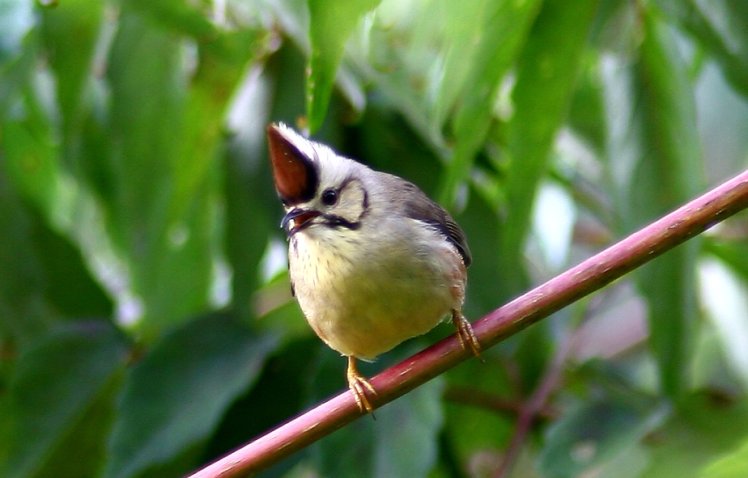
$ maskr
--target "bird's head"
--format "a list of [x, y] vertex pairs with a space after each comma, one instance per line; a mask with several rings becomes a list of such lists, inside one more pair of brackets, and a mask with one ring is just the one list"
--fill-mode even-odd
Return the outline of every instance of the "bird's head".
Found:
[[327, 228], [355, 230], [359, 229], [369, 207], [369, 200], [366, 188], [366, 178], [373, 171], [356, 162], [338, 155], [330, 148], [322, 144], [311, 141], [284, 124], [279, 123], [268, 126], [267, 133], [270, 151], [270, 157], [276, 189], [286, 211], [281, 225], [290, 237], [299, 232], [309, 228], [323, 227]]

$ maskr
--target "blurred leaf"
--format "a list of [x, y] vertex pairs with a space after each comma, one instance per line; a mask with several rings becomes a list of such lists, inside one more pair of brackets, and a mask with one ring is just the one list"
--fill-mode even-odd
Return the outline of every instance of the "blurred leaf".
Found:
[[[112, 217], [117, 220], [113, 229], [133, 268], [133, 286], [144, 302], [146, 316], [139, 326], [145, 337], [154, 337], [159, 329], [207, 307], [212, 269], [212, 257], [219, 243], [215, 223], [218, 217], [215, 192], [219, 185], [215, 158], [224, 109], [241, 71], [238, 67], [227, 68], [208, 51], [202, 52], [191, 90], [187, 88], [184, 66], [180, 61], [181, 46], [177, 36], [159, 29], [138, 15], [127, 10], [122, 15], [118, 32], [113, 45], [109, 74], [112, 84], [113, 145], [110, 154], [116, 183]], [[246, 58], [255, 51], [252, 36], [247, 35]], [[143, 95], [143, 91], [159, 91], [159, 94]]]
[[[91, 277], [80, 251], [63, 236], [50, 229], [41, 214], [31, 208], [19, 196], [9, 181], [6, 169], [11, 160], [0, 163], [0, 230], [4, 231], [0, 236], [0, 262], [3, 272], [0, 276], [0, 315], [13, 319], [0, 321], [0, 329], [20, 345], [45, 333], [47, 328], [61, 318], [99, 317], [109, 318], [114, 306], [99, 285]], [[9, 142], [23, 139], [23, 134], [4, 138]]]
[[704, 241], [704, 249], [718, 258], [722, 261], [744, 280], [748, 282], [748, 243], [741, 240], [734, 240], [732, 241], [708, 237]]
[[547, 444], [540, 454], [540, 468], [544, 477], [576, 477], [591, 471], [614, 459], [621, 453], [625, 453], [657, 425], [662, 415], [662, 410], [658, 410], [643, 402], [638, 404], [609, 400], [596, 400], [580, 405], [552, 424], [548, 429], [546, 440]]
[[196, 460], [196, 456], [215, 428], [227, 407], [256, 380], [268, 355], [275, 346], [276, 340], [270, 335], [258, 336], [230, 316], [213, 314], [190, 322], [161, 339], [144, 359], [132, 370], [125, 382], [120, 408], [109, 445], [111, 458], [107, 463], [105, 477], [167, 476], [173, 474], [183, 474]]
[[736, 448], [745, 442], [748, 428], [748, 404], [743, 399], [733, 403], [727, 403], [717, 397], [711, 397], [705, 394], [697, 394], [685, 398], [679, 408], [678, 413], [671, 418], [667, 424], [655, 433], [649, 443], [652, 458], [642, 478], [670, 478], [692, 476], [719, 456]]
[[496, 276], [501, 263], [500, 254], [497, 250], [500, 231], [499, 218], [496, 204], [492, 204], [484, 197], [475, 191], [471, 190], [472, 197], [464, 211], [457, 215], [456, 219], [465, 232], [474, 260], [468, 270], [469, 278], [467, 290], [467, 300], [465, 313], [473, 320], [479, 315], [497, 307], [497, 291], [502, 290], [502, 284], [497, 283]]
[[593, 65], [597, 63], [588, 59], [581, 64], [585, 65], [581, 70], [577, 85], [570, 104], [568, 121], [575, 132], [585, 139], [587, 145], [595, 149], [599, 153], [603, 153], [605, 146], [605, 113], [599, 76]]
[[[233, 153], [226, 161], [225, 191], [226, 199], [226, 250], [233, 269], [232, 286], [233, 307], [244, 317], [251, 316], [252, 304], [252, 296], [257, 290], [260, 277], [259, 264], [266, 250], [272, 231], [276, 230], [281, 216], [281, 207], [277, 205], [277, 216], [273, 216], [269, 198], [275, 201], [276, 195], [271, 191], [272, 181], [266, 168], [261, 168], [269, 175], [261, 175], [240, 166], [241, 157]], [[253, 204], [254, 208], [248, 208], [247, 204]]]
[[699, 47], [708, 49], [718, 62], [724, 73], [733, 86], [745, 96], [748, 96], [748, 3], [740, 0], [714, 0], [707, 2], [696, 0], [659, 0], [657, 3], [699, 41]]
[[21, 102], [22, 94], [20, 93], [29, 81], [31, 74], [35, 67], [36, 53], [35, 45], [24, 49], [18, 57], [4, 65], [0, 65], [0, 121], [4, 121], [9, 116], [9, 112]]
[[583, 63], [585, 48], [598, 4], [597, 0], [575, 1], [573, 9], [563, 0], [545, 1], [519, 60], [516, 84], [512, 94], [514, 113], [507, 125], [507, 150], [510, 158], [505, 187], [508, 206], [506, 217], [502, 224], [500, 249], [502, 262], [501, 271], [512, 271], [502, 276], [506, 292], [503, 297], [510, 297], [526, 287], [522, 275], [515, 272], [522, 270], [523, 245], [529, 231], [535, 199], [542, 178], [547, 173], [551, 149], [571, 101], [579, 71]]
[[745, 441], [738, 449], [719, 458], [706, 466], [698, 476], [702, 478], [742, 478], [748, 475], [748, 441]]
[[113, 310], [112, 300], [106, 295], [99, 284], [94, 281], [89, 272], [79, 250], [64, 237], [49, 229], [43, 223], [40, 217], [36, 219], [30, 243], [36, 250], [44, 272], [45, 285], [42, 289], [50, 302], [62, 313], [69, 317], [79, 316], [88, 318], [99, 317], [110, 318]]
[[[641, 137], [640, 154], [625, 190], [620, 192], [626, 196], [619, 205], [624, 207], [624, 218], [630, 230], [637, 228], [674, 208], [697, 194], [701, 188], [700, 155], [692, 91], [686, 68], [672, 34], [654, 11], [646, 11], [643, 19], [644, 37], [640, 51], [641, 56], [635, 68], [636, 119]], [[698, 307], [695, 302], [695, 262], [699, 247], [698, 240], [692, 240], [639, 270], [637, 276], [640, 289], [648, 301], [651, 344], [658, 361], [662, 388], [667, 395], [675, 398], [686, 389], [685, 378], [693, 343], [694, 325], [698, 315]]]
[[42, 114], [32, 95], [26, 95], [28, 114], [25, 119], [2, 123], [3, 134], [0, 138], [0, 146], [2, 146], [7, 163], [7, 173], [19, 191], [39, 208], [50, 221], [57, 216], [56, 211], [60, 203], [61, 185], [61, 175], [56, 148], [52, 136], [52, 132], [47, 120]]
[[[512, 387], [501, 367], [500, 359], [487, 350], [483, 361], [470, 360], [451, 370], [446, 374], [447, 382], [445, 394], [445, 439], [458, 465], [458, 469], [467, 470], [477, 454], [491, 451], [500, 454], [504, 445], [511, 437], [515, 420], [515, 415], [512, 410], [500, 410], [478, 405], [473, 402], [465, 402], [465, 396], [472, 399], [483, 398], [492, 398], [508, 404], [515, 398], [517, 407], [521, 405], [521, 400], [513, 397]], [[445, 459], [443, 451], [439, 456]]]
[[0, 262], [3, 272], [0, 276], [0, 316], [16, 320], [0, 320], [0, 338], [16, 343], [31, 340], [41, 333], [45, 332], [45, 326], [56, 318], [50, 311], [51, 307], [45, 300], [41, 292], [44, 288], [43, 268], [36, 253], [30, 245], [34, 226], [32, 215], [9, 183], [5, 169], [6, 161], [0, 161], [0, 228], [3, 232], [0, 236]]
[[106, 456], [104, 444], [112, 419], [116, 394], [126, 354], [126, 347], [116, 330], [107, 325], [99, 323], [81, 323], [50, 334], [25, 351], [19, 359], [8, 389], [6, 412], [0, 415], [8, 424], [0, 428], [10, 431], [1, 444], [9, 449], [4, 453], [0, 449], [0, 475], [7, 477], [78, 477], [95, 475]]
[[460, 186], [468, 178], [475, 156], [479, 150], [488, 132], [493, 112], [491, 105], [495, 103], [501, 84], [502, 79], [514, 61], [529, 33], [530, 28], [542, 3], [537, 0], [515, 2], [508, 0], [498, 0], [489, 4], [484, 16], [482, 31], [473, 61], [462, 91], [461, 100], [453, 119], [455, 143], [453, 155], [444, 174], [439, 196], [441, 203], [448, 206], [454, 204]]
[[0, 121], [4, 121], [9, 107], [18, 101], [18, 92], [28, 81], [28, 77], [34, 66], [35, 52], [35, 30], [36, 22], [34, 16], [33, 3], [25, 0], [6, 0], [0, 3]]
[[[309, 335], [305, 339], [292, 341], [275, 350], [264, 366], [257, 382], [247, 394], [237, 400], [226, 412], [204, 455], [206, 463], [213, 457], [222, 456], [243, 444], [251, 437], [262, 435], [311, 405], [308, 398], [310, 382], [313, 378], [310, 372], [314, 361], [310, 359], [321, 349], [325, 347], [316, 336]], [[261, 473], [258, 476], [285, 476], [285, 472], [307, 453], [303, 451]]]
[[[91, 269], [96, 261], [92, 257], [91, 250], [84, 247], [95, 243], [97, 251], [104, 248], [105, 239], [92, 231], [102, 225], [93, 224], [91, 211], [97, 208], [84, 188], [60, 161], [64, 158], [54, 117], [47, 109], [42, 89], [27, 88], [23, 96], [23, 105], [3, 127], [4, 134], [0, 136], [0, 148], [4, 150], [5, 168], [0, 174], [6, 174], [19, 194], [34, 207], [30, 221], [32, 225], [28, 232], [24, 231], [24, 221], [17, 222], [8, 228], [19, 229], [18, 234], [29, 234], [26, 242], [11, 253], [17, 257], [22, 249], [34, 248], [37, 259], [24, 267], [32, 268], [38, 265], [36, 291], [48, 296], [36, 304], [50, 303], [55, 309], [48, 309], [47, 321], [59, 314], [75, 318], [110, 317], [113, 309], [112, 299], [107, 297], [101, 285], [93, 280]], [[25, 322], [41, 310], [24, 316]], [[30, 284], [21, 282], [18, 287]]]
[[0, 5], [0, 72], [3, 72], [6, 62], [19, 54], [23, 46], [23, 42], [25, 37], [34, 25], [33, 8], [33, 4], [27, 1], [21, 0], [4, 0]]
[[748, 390], [748, 339], [748, 324], [745, 319], [748, 315], [748, 282], [741, 281], [729, 268], [728, 264], [710, 258], [699, 262], [699, 271], [700, 300], [705, 314], [710, 320], [721, 343], [724, 359], [742, 385], [743, 390]]
[[377, 6], [380, 0], [348, 0], [344, 1], [330, 0], [308, 0], [308, 4], [310, 16], [310, 27], [309, 31], [311, 48], [311, 53], [308, 65], [306, 92], [306, 105], [308, 128], [311, 133], [318, 130], [324, 120], [338, 67], [341, 61], [346, 41], [363, 15]]
[[436, 95], [432, 120], [434, 129], [440, 129], [462, 94], [464, 85], [475, 63], [475, 54], [487, 52], [480, 50], [484, 37], [491, 34], [490, 30], [486, 30], [489, 16], [494, 8], [498, 8], [502, 2], [493, 0], [478, 0], [469, 2], [431, 2], [430, 8], [439, 7], [443, 9], [441, 13], [446, 20], [443, 35], [448, 41], [445, 49], [441, 77]]
[[134, 0], [129, 2], [128, 7], [161, 23], [165, 30], [169, 30], [185, 34], [201, 41], [219, 35], [217, 29], [204, 12], [199, 11], [194, 5], [182, 0], [162, 0], [158, 2], [150, 2], [146, 0]]
[[93, 55], [98, 42], [100, 29], [103, 19], [104, 2], [97, 0], [66, 0], [53, 8], [42, 9], [42, 36], [51, 67], [54, 71], [58, 105], [60, 111], [63, 116], [63, 130], [67, 137], [80, 121], [80, 106], [82, 93], [87, 83], [91, 81], [91, 73], [93, 66]]

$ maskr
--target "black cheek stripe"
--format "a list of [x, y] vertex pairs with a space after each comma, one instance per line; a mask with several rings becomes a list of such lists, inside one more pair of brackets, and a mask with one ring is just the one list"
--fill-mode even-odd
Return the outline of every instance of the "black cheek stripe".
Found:
[[351, 230], [355, 230], [359, 229], [361, 225], [360, 221], [351, 222], [341, 217], [336, 215], [325, 214], [321, 216], [324, 218], [324, 224], [334, 228], [346, 228]]

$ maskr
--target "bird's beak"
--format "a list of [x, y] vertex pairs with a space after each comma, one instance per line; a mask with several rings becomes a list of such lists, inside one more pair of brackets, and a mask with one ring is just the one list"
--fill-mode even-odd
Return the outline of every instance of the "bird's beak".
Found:
[[310, 142], [283, 124], [270, 124], [267, 129], [270, 157], [276, 189], [284, 204], [291, 205], [306, 202], [312, 199], [317, 188], [318, 178], [316, 166], [309, 153]]
[[299, 208], [294, 208], [285, 215], [281, 222], [281, 226], [287, 233], [290, 236], [310, 225], [312, 219], [321, 215], [321, 213], [315, 210], [311, 210]]

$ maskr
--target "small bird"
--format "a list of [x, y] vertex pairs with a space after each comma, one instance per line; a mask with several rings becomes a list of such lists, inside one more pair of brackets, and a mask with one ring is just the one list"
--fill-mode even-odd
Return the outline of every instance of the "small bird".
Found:
[[363, 164], [339, 155], [327, 146], [307, 139], [285, 124], [268, 125], [267, 134], [275, 186], [286, 212], [281, 224], [289, 239], [289, 270], [292, 289], [309, 324], [326, 344], [348, 358], [347, 378], [349, 387], [361, 412], [373, 412], [370, 396], [376, 396], [376, 390], [357, 370], [356, 359], [370, 360], [410, 338], [426, 333], [447, 317], [452, 317], [461, 345], [478, 355], [481, 348], [470, 324], [461, 313], [471, 257], [464, 233], [447, 212], [413, 184], [397, 176], [373, 170]]

